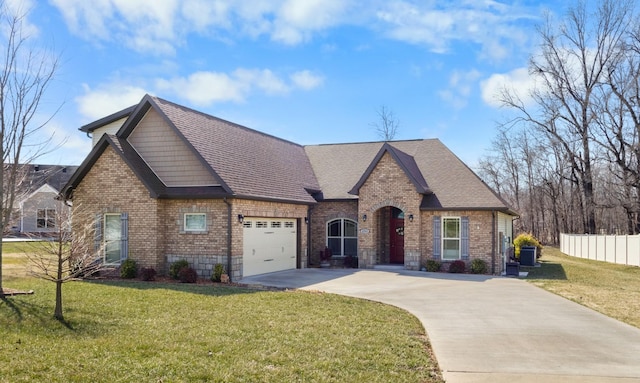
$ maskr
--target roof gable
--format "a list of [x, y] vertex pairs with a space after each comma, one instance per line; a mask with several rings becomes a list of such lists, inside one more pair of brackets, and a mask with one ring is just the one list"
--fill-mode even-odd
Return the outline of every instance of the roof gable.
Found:
[[348, 193], [358, 186], [362, 186], [362, 182], [371, 171], [370, 166], [380, 160], [376, 158], [389, 151], [390, 155], [396, 154], [396, 161], [399, 165], [404, 164], [404, 171], [414, 184], [422, 185], [414, 171], [412, 159], [428, 187], [420, 209], [427, 210], [496, 210], [514, 214], [509, 206], [465, 164], [438, 139], [423, 139], [418, 140], [390, 141], [387, 150], [383, 150], [384, 142], [312, 145], [305, 147], [320, 185], [324, 200], [334, 200], [355, 199], [359, 197]]
[[415, 187], [417, 192], [421, 194], [431, 193], [424, 178], [414, 158], [410, 155], [394, 147], [387, 142], [385, 142], [358, 181], [355, 185], [349, 192], [351, 194], [357, 195], [359, 190], [369, 177], [385, 153], [389, 153]]
[[154, 108], [150, 108], [129, 136], [127, 140], [166, 186], [172, 187], [197, 186], [220, 186], [221, 182], [216, 175], [197, 153], [179, 135], [175, 128], [171, 127], [159, 112]]
[[222, 182], [227, 185], [232, 194], [239, 197], [306, 203], [316, 203], [309, 191], [318, 190], [319, 186], [303, 147], [297, 144], [212, 116], [157, 98], [153, 98], [155, 104], [185, 140], [217, 174]]

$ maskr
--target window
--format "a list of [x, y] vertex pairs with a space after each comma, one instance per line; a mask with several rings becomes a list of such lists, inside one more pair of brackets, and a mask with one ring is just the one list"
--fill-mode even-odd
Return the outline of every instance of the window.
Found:
[[192, 232], [197, 231], [206, 231], [206, 213], [184, 213], [184, 231]]
[[335, 219], [327, 223], [327, 245], [331, 250], [333, 256], [357, 256], [357, 222], [347, 219]]
[[112, 264], [119, 263], [121, 260], [122, 223], [121, 214], [104, 214], [104, 260], [105, 264]]
[[56, 213], [55, 209], [37, 209], [37, 228], [48, 229], [55, 228], [56, 224]]
[[446, 217], [442, 219], [442, 260], [456, 260], [460, 259], [461, 241], [460, 218], [454, 218]]

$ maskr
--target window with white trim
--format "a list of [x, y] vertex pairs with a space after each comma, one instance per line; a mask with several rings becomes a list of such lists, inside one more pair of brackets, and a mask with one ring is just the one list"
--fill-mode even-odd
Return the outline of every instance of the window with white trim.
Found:
[[184, 213], [184, 232], [197, 232], [206, 231], [206, 213]]
[[56, 227], [56, 209], [37, 209], [37, 228], [42, 229], [51, 229]]
[[461, 226], [459, 217], [442, 217], [442, 260], [457, 260], [461, 258]]
[[333, 256], [357, 256], [357, 222], [353, 221], [353, 220], [340, 218], [327, 222], [327, 246], [331, 251]]

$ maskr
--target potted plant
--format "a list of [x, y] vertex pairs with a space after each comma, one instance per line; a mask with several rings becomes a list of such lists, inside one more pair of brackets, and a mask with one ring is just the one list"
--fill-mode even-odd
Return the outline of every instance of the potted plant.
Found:
[[323, 251], [320, 252], [320, 266], [324, 268], [330, 267], [331, 266], [331, 262], [330, 262], [332, 257], [331, 248], [330, 250], [327, 246]]

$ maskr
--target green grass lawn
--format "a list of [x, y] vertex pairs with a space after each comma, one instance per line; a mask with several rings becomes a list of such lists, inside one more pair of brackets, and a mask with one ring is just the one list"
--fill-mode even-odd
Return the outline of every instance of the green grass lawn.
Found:
[[556, 248], [545, 247], [540, 260], [542, 267], [536, 268], [522, 268], [529, 273], [527, 280], [536, 285], [554, 293], [584, 305], [611, 317], [640, 328], [640, 267], [613, 264], [599, 261], [587, 260], [565, 255]]
[[403, 310], [373, 302], [328, 294], [297, 291], [256, 291], [233, 287], [152, 282], [75, 282], [64, 285], [65, 324], [53, 319], [54, 284], [27, 277], [11, 276], [5, 274], [3, 286], [26, 290], [35, 290], [35, 294], [11, 297], [0, 303], [0, 382], [275, 382], [443, 382], [422, 327], [417, 319]]

